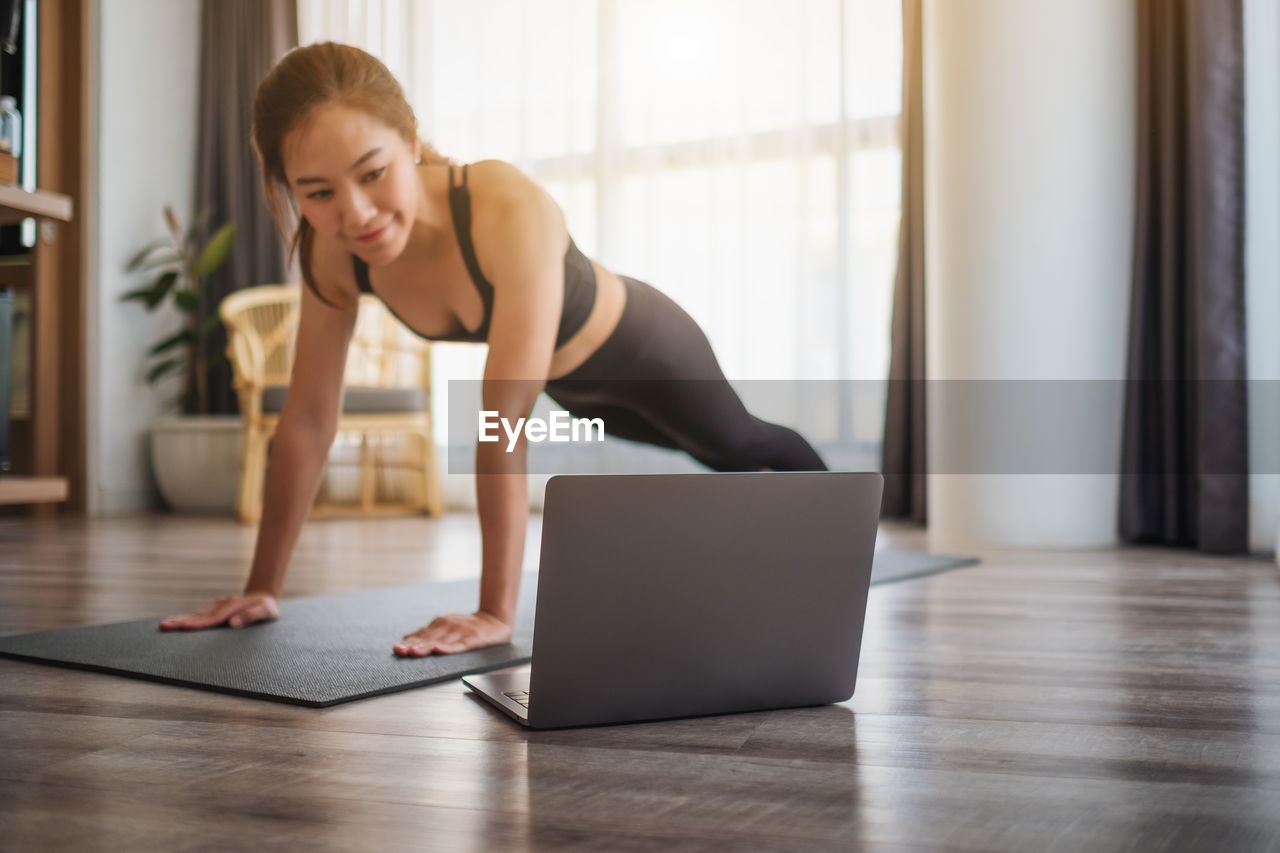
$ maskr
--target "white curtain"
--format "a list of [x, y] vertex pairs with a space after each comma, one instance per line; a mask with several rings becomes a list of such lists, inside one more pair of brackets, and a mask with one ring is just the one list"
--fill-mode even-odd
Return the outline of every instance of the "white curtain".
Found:
[[[561, 204], [577, 245], [611, 270], [644, 279], [677, 300], [704, 327], [727, 375], [734, 380], [883, 380], [887, 374], [889, 321], [900, 206], [900, 153], [897, 136], [901, 70], [901, 0], [298, 0], [301, 43], [332, 40], [355, 44], [381, 57], [404, 85], [426, 138], [454, 160], [505, 159], [538, 180]], [[874, 467], [882, 430], [883, 406], [859, 393], [858, 402], [804, 429], [815, 445], [858, 446]], [[440, 379], [480, 376], [484, 349], [446, 345], [435, 347]]]

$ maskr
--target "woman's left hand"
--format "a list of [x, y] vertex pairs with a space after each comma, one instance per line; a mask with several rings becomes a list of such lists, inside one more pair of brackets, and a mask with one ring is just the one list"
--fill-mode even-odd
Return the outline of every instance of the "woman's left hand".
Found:
[[424, 627], [404, 637], [393, 649], [396, 655], [410, 657], [424, 656], [432, 654], [449, 654], [509, 642], [512, 635], [512, 627], [484, 610], [471, 614], [452, 614], [438, 617]]

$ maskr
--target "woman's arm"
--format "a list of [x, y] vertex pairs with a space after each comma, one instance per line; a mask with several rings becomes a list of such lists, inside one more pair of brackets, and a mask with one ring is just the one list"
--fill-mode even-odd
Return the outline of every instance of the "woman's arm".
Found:
[[[569, 239], [559, 207], [539, 188], [507, 164], [487, 163], [473, 167], [474, 185], [485, 197], [476, 205], [471, 229], [484, 275], [494, 284], [495, 296], [482, 394], [482, 407], [513, 424], [529, 415], [547, 379], [563, 302], [563, 260]], [[483, 545], [479, 608], [475, 614], [441, 617], [395, 646], [400, 654], [448, 653], [509, 640], [515, 620], [528, 515], [526, 463], [527, 441], [523, 434], [509, 453], [507, 441], [476, 443], [476, 490]]]
[[250, 573], [243, 595], [222, 597], [200, 611], [161, 621], [163, 629], [199, 629], [227, 623], [235, 627], [278, 616], [278, 602], [289, 561], [315, 495], [339, 419], [346, 354], [355, 323], [356, 308], [338, 309], [325, 305], [304, 286], [295, 357], [289, 390], [273, 439], [263, 509]]
[[[514, 424], [529, 416], [546, 382], [562, 308], [564, 285], [563, 259], [568, 237], [559, 209], [538, 187], [515, 179], [510, 194], [477, 218], [472, 227], [487, 252], [488, 275], [494, 284], [495, 297], [482, 395], [483, 407]], [[484, 542], [480, 609], [513, 624], [520, 577], [528, 513], [526, 464], [527, 442], [523, 432], [510, 452], [506, 441], [476, 443], [477, 493]]]

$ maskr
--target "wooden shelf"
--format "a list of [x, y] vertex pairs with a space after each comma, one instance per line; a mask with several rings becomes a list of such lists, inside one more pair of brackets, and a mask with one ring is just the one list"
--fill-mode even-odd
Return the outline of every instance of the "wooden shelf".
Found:
[[0, 224], [11, 224], [19, 222], [28, 217], [39, 217], [68, 221], [72, 218], [73, 208], [72, 199], [64, 194], [43, 190], [27, 191], [16, 185], [8, 184], [0, 184]]
[[53, 517], [59, 513], [84, 514], [87, 501], [86, 369], [89, 362], [85, 332], [90, 302], [83, 262], [88, 242], [84, 224], [72, 218], [91, 194], [85, 152], [91, 149], [88, 114], [91, 71], [91, 0], [41, 0], [35, 7], [37, 44], [24, 58], [35, 62], [38, 93], [34, 120], [41, 189], [28, 191], [13, 183], [0, 183], [0, 224], [13, 224], [29, 217], [38, 220], [37, 237], [26, 256], [29, 267], [0, 269], [3, 283], [20, 287], [27, 293], [27, 421], [14, 423], [12, 457], [22, 460], [21, 475], [0, 476], [0, 504], [33, 504], [29, 512], [35, 518]]
[[68, 495], [68, 483], [65, 477], [33, 477], [0, 475], [0, 505], [13, 504], [53, 503], [65, 501]]

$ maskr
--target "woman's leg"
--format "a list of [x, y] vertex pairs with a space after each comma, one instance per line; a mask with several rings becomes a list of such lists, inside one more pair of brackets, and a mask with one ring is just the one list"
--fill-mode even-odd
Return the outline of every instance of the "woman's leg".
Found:
[[[748, 411], [723, 375], [706, 336], [691, 317], [666, 296], [642, 282], [624, 277], [628, 302], [617, 330], [593, 357], [578, 370], [563, 379], [548, 383], [548, 391], [554, 399], [626, 410], [639, 415], [639, 419], [624, 419], [623, 430], [637, 423], [660, 434], [666, 441], [643, 438], [651, 443], [682, 449], [703, 464], [717, 471], [788, 470], [826, 470], [825, 464], [807, 441], [791, 429], [756, 418]], [[611, 431], [608, 417], [604, 419], [606, 431]]]
[[758, 418], [750, 413], [724, 377], [718, 380], [673, 380], [649, 383], [634, 383], [628, 402], [636, 411], [698, 461], [715, 471], [754, 471], [765, 469], [780, 471], [809, 471], [826, 470], [826, 465], [810, 444], [793, 429]]

